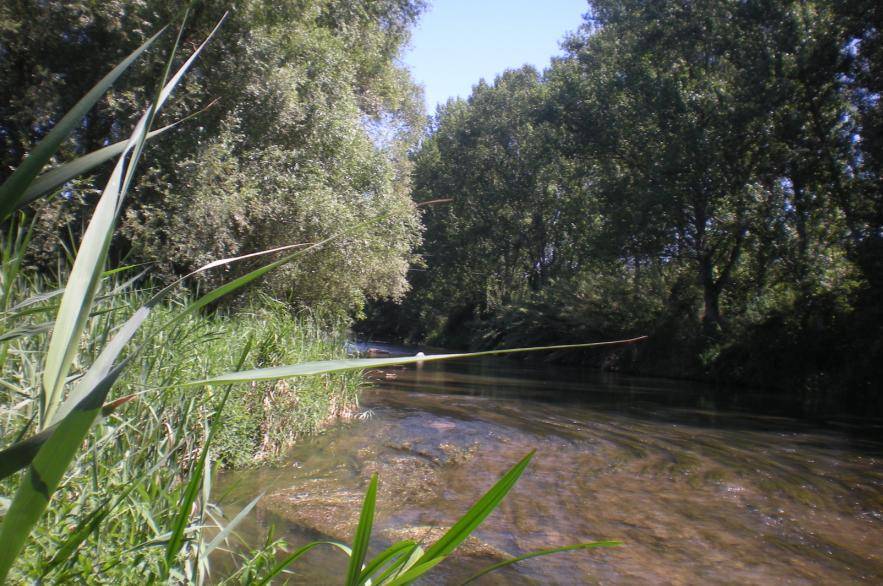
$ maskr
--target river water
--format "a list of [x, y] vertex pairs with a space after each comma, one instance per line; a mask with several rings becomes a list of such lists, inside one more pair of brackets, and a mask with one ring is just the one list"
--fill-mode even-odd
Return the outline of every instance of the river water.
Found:
[[[363, 416], [298, 445], [280, 467], [226, 474], [219, 480], [228, 515], [260, 492], [267, 491], [243, 532], [257, 543], [271, 525], [293, 545], [324, 536], [351, 541], [366, 483], [374, 471], [380, 476], [375, 551], [403, 538], [432, 540], [455, 521], [505, 470], [534, 448], [537, 452], [528, 470], [498, 510], [482, 524], [460, 554], [445, 561], [425, 584], [454, 584], [487, 564], [536, 549], [600, 539], [620, 539], [624, 545], [613, 549], [579, 551], [530, 560], [480, 580], [479, 584], [732, 584], [782, 584], [883, 583], [883, 450], [879, 421], [839, 418], [806, 418], [806, 404], [751, 392], [723, 392], [701, 385], [492, 358], [433, 363], [376, 374], [380, 381], [362, 396]], [[316, 549], [292, 567], [291, 583], [338, 584], [347, 560], [337, 551]]]

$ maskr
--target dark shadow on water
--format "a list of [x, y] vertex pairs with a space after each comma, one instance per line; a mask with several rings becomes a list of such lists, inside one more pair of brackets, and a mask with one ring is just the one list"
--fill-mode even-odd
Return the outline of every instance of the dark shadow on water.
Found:
[[[431, 363], [392, 370], [396, 379], [381, 381], [382, 387], [406, 392], [417, 389], [423, 392], [576, 406], [670, 423], [720, 428], [763, 430], [778, 430], [783, 432], [826, 431], [847, 435], [862, 449], [879, 450], [879, 442], [883, 441], [883, 419], [843, 413], [823, 401], [784, 393], [774, 393], [735, 387], [721, 387], [689, 381], [632, 376], [586, 368], [547, 364], [536, 361], [521, 361], [500, 357], [484, 357]], [[395, 355], [412, 351], [391, 345], [384, 345], [384, 349]]]

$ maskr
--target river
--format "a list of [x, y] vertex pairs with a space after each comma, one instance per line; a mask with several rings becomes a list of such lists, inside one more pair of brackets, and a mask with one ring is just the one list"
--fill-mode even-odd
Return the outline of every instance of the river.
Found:
[[[324, 536], [351, 541], [368, 477], [378, 471], [380, 484], [373, 552], [403, 538], [432, 540], [456, 520], [505, 470], [534, 448], [533, 462], [499, 509], [481, 525], [460, 555], [446, 560], [424, 584], [450, 584], [503, 557], [548, 547], [598, 539], [619, 539], [624, 545], [613, 549], [580, 551], [529, 560], [480, 580], [479, 584], [668, 584], [729, 583], [772, 584], [882, 583], [883, 577], [883, 454], [879, 421], [805, 416], [807, 404], [748, 391], [720, 391], [707, 386], [667, 380], [638, 378], [575, 368], [491, 358], [428, 364], [379, 373], [380, 381], [362, 396], [363, 415], [296, 446], [282, 466], [224, 474], [219, 482], [228, 515], [260, 492], [267, 491], [243, 531], [257, 543], [271, 525], [293, 545]], [[292, 567], [291, 583], [337, 584], [347, 562], [340, 552], [316, 549]]]

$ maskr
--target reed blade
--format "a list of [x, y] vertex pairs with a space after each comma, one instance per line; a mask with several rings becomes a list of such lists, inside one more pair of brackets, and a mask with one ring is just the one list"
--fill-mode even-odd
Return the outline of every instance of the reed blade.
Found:
[[360, 574], [366, 556], [370, 540], [374, 518], [378, 480], [376, 472], [372, 477], [367, 490], [353, 542], [352, 551], [348, 568], [346, 582], [347, 586], [358, 586]]
[[467, 353], [444, 354], [390, 358], [329, 360], [308, 362], [292, 365], [263, 368], [225, 374], [201, 380], [184, 383], [189, 386], [200, 385], [216, 385], [234, 382], [248, 382], [310, 376], [352, 370], [360, 370], [465, 358], [558, 350], [576, 350], [634, 343], [645, 340], [646, 336], [623, 340], [577, 344], [495, 350]]
[[78, 101], [37, 145], [16, 170], [0, 187], [0, 221], [4, 220], [16, 209], [32, 182], [55, 153], [63, 141], [80, 123], [83, 118], [94, 105], [143, 52], [147, 50], [168, 27], [163, 28], [130, 54], [103, 78], [84, 96]]

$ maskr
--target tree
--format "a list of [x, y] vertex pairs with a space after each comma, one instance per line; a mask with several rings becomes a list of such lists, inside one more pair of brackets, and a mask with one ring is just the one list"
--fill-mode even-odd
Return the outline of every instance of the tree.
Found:
[[[114, 245], [114, 257], [158, 263], [166, 276], [187, 272], [204, 261], [292, 243], [317, 241], [383, 213], [389, 215], [371, 229], [330, 243], [320, 252], [274, 276], [266, 285], [296, 304], [329, 306], [337, 310], [359, 308], [367, 297], [401, 296], [407, 287], [405, 273], [419, 235], [418, 217], [409, 197], [407, 152], [423, 120], [418, 90], [396, 59], [423, 5], [422, 0], [341, 1], [337, 0], [223, 2], [212, 0], [196, 3], [181, 41], [185, 50], [200, 41], [229, 7], [230, 13], [217, 39], [182, 86], [163, 123], [179, 119], [217, 100], [216, 105], [181, 127], [153, 140], [139, 186], [123, 212], [122, 236]], [[21, 0], [0, 7], [0, 151], [0, 179], [16, 166], [26, 151], [99, 75], [93, 64], [116, 62], [164, 24], [179, 22], [183, 6], [168, 0], [104, 2], [37, 2]], [[148, 100], [165, 56], [159, 50], [141, 62], [89, 116], [68, 146], [67, 155], [89, 151], [126, 136], [136, 105]], [[56, 232], [77, 231], [93, 194], [90, 184], [68, 186], [65, 196], [41, 211], [44, 230]]]
[[835, 4], [834, 10], [842, 32], [844, 58], [839, 72], [843, 77], [843, 83], [854, 108], [853, 115], [856, 125], [850, 141], [856, 148], [855, 164], [851, 170], [854, 180], [842, 203], [854, 237], [852, 251], [873, 289], [872, 297], [879, 300], [879, 292], [883, 290], [883, 99], [883, 10], [877, 2], [865, 0], [853, 0]]
[[733, 272], [743, 252], [757, 205], [758, 173], [769, 155], [764, 146], [775, 129], [769, 113], [777, 108], [774, 78], [775, 49], [769, 42], [771, 21], [781, 17], [777, 6], [761, 11], [751, 3], [736, 3], [725, 0], [710, 3], [646, 2], [638, 0], [623, 2], [594, 1], [591, 17], [581, 36], [570, 39], [569, 51], [579, 64], [582, 101], [568, 115], [571, 128], [582, 137], [608, 218], [626, 229], [639, 230], [639, 236], [620, 236], [624, 242], [639, 240], [630, 247], [645, 251], [654, 246], [656, 255], [690, 259], [703, 294], [703, 321], [708, 335], [718, 332], [722, 322], [721, 297], [731, 283]]
[[424, 217], [426, 228], [424, 250], [427, 267], [415, 276], [415, 286], [426, 310], [420, 318], [436, 323], [430, 330], [445, 322], [449, 329], [547, 285], [560, 271], [572, 269], [582, 251], [576, 240], [581, 234], [573, 228], [584, 225], [588, 209], [573, 200], [574, 189], [572, 171], [559, 155], [561, 149], [555, 145], [563, 137], [560, 129], [551, 124], [546, 84], [536, 70], [527, 66], [501, 74], [492, 85], [482, 81], [478, 83], [467, 101], [454, 100], [439, 108], [429, 133], [415, 156], [414, 196], [417, 201], [451, 197], [450, 203], [428, 210]]

